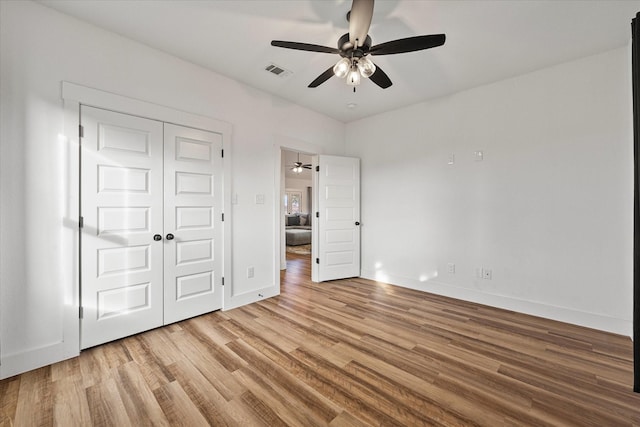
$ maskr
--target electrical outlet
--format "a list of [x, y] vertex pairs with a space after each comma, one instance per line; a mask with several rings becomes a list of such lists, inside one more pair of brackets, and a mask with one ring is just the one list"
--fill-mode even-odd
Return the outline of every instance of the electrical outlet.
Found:
[[263, 194], [256, 194], [255, 197], [255, 203], [258, 204], [264, 204], [265, 202], [265, 195]]
[[254, 268], [255, 267], [251, 266], [247, 268], [247, 278], [253, 278], [254, 276]]
[[492, 271], [493, 270], [484, 268], [482, 269], [483, 279], [491, 280], [492, 278]]
[[484, 155], [483, 151], [482, 151], [478, 150], [480, 151], [475, 151], [475, 161], [482, 161], [484, 156]]
[[455, 264], [453, 263], [448, 263], [447, 266], [447, 272], [450, 274], [455, 274]]

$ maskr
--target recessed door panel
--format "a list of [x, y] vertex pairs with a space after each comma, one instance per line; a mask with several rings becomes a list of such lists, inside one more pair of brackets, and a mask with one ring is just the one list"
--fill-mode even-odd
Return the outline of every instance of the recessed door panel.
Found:
[[185, 172], [176, 172], [176, 194], [179, 195], [185, 194], [186, 195], [190, 194], [201, 195], [212, 195], [212, 176], [209, 174], [200, 174]]
[[176, 278], [176, 302], [179, 302], [184, 299], [213, 292], [213, 279], [211, 270], [207, 272], [184, 276]]
[[197, 161], [210, 163], [212, 159], [212, 153], [213, 147], [210, 142], [203, 142], [195, 140], [191, 140], [186, 138], [177, 137], [175, 141], [176, 143], [176, 160], [183, 161]]
[[353, 186], [349, 185], [332, 185], [326, 187], [325, 194], [326, 192], [326, 198], [334, 200], [338, 200], [343, 199], [349, 201], [353, 201], [355, 198], [355, 192]]
[[130, 168], [114, 166], [98, 165], [98, 192], [128, 192], [149, 193], [149, 169]]
[[196, 207], [188, 206], [177, 206], [175, 209], [175, 226], [169, 229], [173, 228], [176, 230], [201, 229], [212, 228], [213, 224], [213, 206], [200, 206]]
[[[147, 129], [141, 129], [138, 125], [134, 123], [130, 126], [117, 126], [112, 123], [102, 122], [97, 123], [98, 133], [98, 143], [99, 151], [103, 152], [113, 150], [128, 152], [137, 155], [150, 155], [150, 144], [154, 144], [152, 140], [155, 136], [151, 130]], [[91, 107], [83, 107], [86, 113]]]
[[201, 261], [213, 261], [213, 239], [206, 239], [204, 240], [182, 241], [176, 243], [176, 265], [178, 266]]
[[334, 229], [336, 230], [330, 230], [325, 232], [325, 239], [328, 244], [349, 243], [355, 243], [354, 235], [355, 235], [353, 228], [349, 228], [344, 230]]
[[144, 233], [150, 231], [150, 213], [151, 207], [125, 207], [120, 206], [116, 207], [98, 207], [98, 234], [117, 234]]
[[122, 274], [129, 274], [150, 269], [150, 245], [143, 245], [132, 247], [119, 247], [104, 249], [98, 249], [98, 277], [109, 275]]
[[329, 267], [333, 267], [349, 265], [353, 264], [354, 260], [354, 252], [349, 250], [350, 251], [343, 251], [327, 252], [326, 263]]
[[142, 283], [133, 285], [125, 286], [115, 289], [104, 290], [98, 292], [98, 305], [97, 309], [98, 315], [98, 321], [104, 320], [111, 317], [120, 316], [124, 316], [134, 311], [150, 309], [150, 283]]

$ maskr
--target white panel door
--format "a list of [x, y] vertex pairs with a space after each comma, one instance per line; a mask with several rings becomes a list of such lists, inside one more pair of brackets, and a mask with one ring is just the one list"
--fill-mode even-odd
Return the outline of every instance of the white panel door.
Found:
[[81, 347], [85, 348], [157, 327], [163, 324], [163, 241], [154, 241], [154, 235], [163, 233], [163, 123], [155, 121], [99, 109], [81, 106], [81, 121], [84, 131], [81, 147], [81, 213], [84, 224], [81, 236], [82, 253], [81, 260], [82, 281], [81, 302], [83, 317], [81, 324]]
[[318, 158], [319, 171], [318, 176], [318, 210], [319, 214], [318, 223], [319, 236], [318, 249], [318, 281], [325, 281], [360, 276], [360, 182], [359, 159], [344, 157], [321, 155]]
[[222, 227], [222, 135], [180, 126], [165, 124], [165, 191], [164, 244], [165, 252], [164, 275], [164, 322], [167, 324], [222, 308]]

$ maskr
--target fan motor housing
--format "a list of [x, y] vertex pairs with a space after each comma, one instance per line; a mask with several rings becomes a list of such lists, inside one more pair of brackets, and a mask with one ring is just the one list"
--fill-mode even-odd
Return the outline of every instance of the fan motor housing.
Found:
[[338, 48], [340, 51], [340, 56], [348, 58], [354, 57], [356, 58], [360, 58], [366, 55], [371, 47], [372, 41], [370, 36], [368, 34], [362, 46], [354, 48], [354, 47], [349, 41], [349, 33], [345, 33], [338, 41]]

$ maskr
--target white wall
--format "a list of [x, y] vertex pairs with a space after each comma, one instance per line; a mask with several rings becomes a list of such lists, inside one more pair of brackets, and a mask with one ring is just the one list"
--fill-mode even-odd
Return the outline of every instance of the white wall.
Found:
[[[307, 142], [327, 153], [344, 154], [344, 124], [163, 53], [53, 11], [36, 3], [23, 1], [0, 1], [0, 8], [0, 209], [0, 374], [7, 375], [14, 371], [7, 361], [20, 360], [32, 367], [43, 361], [29, 356], [39, 352], [54, 360], [59, 356], [47, 350], [64, 340], [62, 327], [65, 298], [62, 291], [70, 280], [76, 280], [72, 248], [60, 245], [72, 232], [69, 226], [78, 213], [68, 212], [68, 171], [65, 159], [70, 155], [57, 136], [63, 133], [63, 111], [61, 99], [62, 80], [222, 120], [233, 124], [231, 189], [237, 196], [237, 204], [233, 205], [232, 253], [235, 291], [241, 293], [277, 284], [274, 247], [276, 216], [276, 163], [274, 146], [280, 140], [293, 139]], [[249, 280], [244, 273], [249, 264], [255, 268], [255, 277]], [[265, 194], [266, 204], [254, 204], [255, 194]]]
[[[346, 154], [362, 158], [362, 276], [423, 290], [624, 334], [632, 334], [632, 253], [633, 171], [631, 89], [629, 48], [622, 48], [348, 124]], [[492, 280], [476, 278], [476, 268], [491, 268]], [[483, 150], [484, 161], [474, 161], [474, 151]], [[455, 274], [447, 274], [447, 263], [455, 263]], [[449, 154], [455, 154], [455, 164], [448, 165]]]

